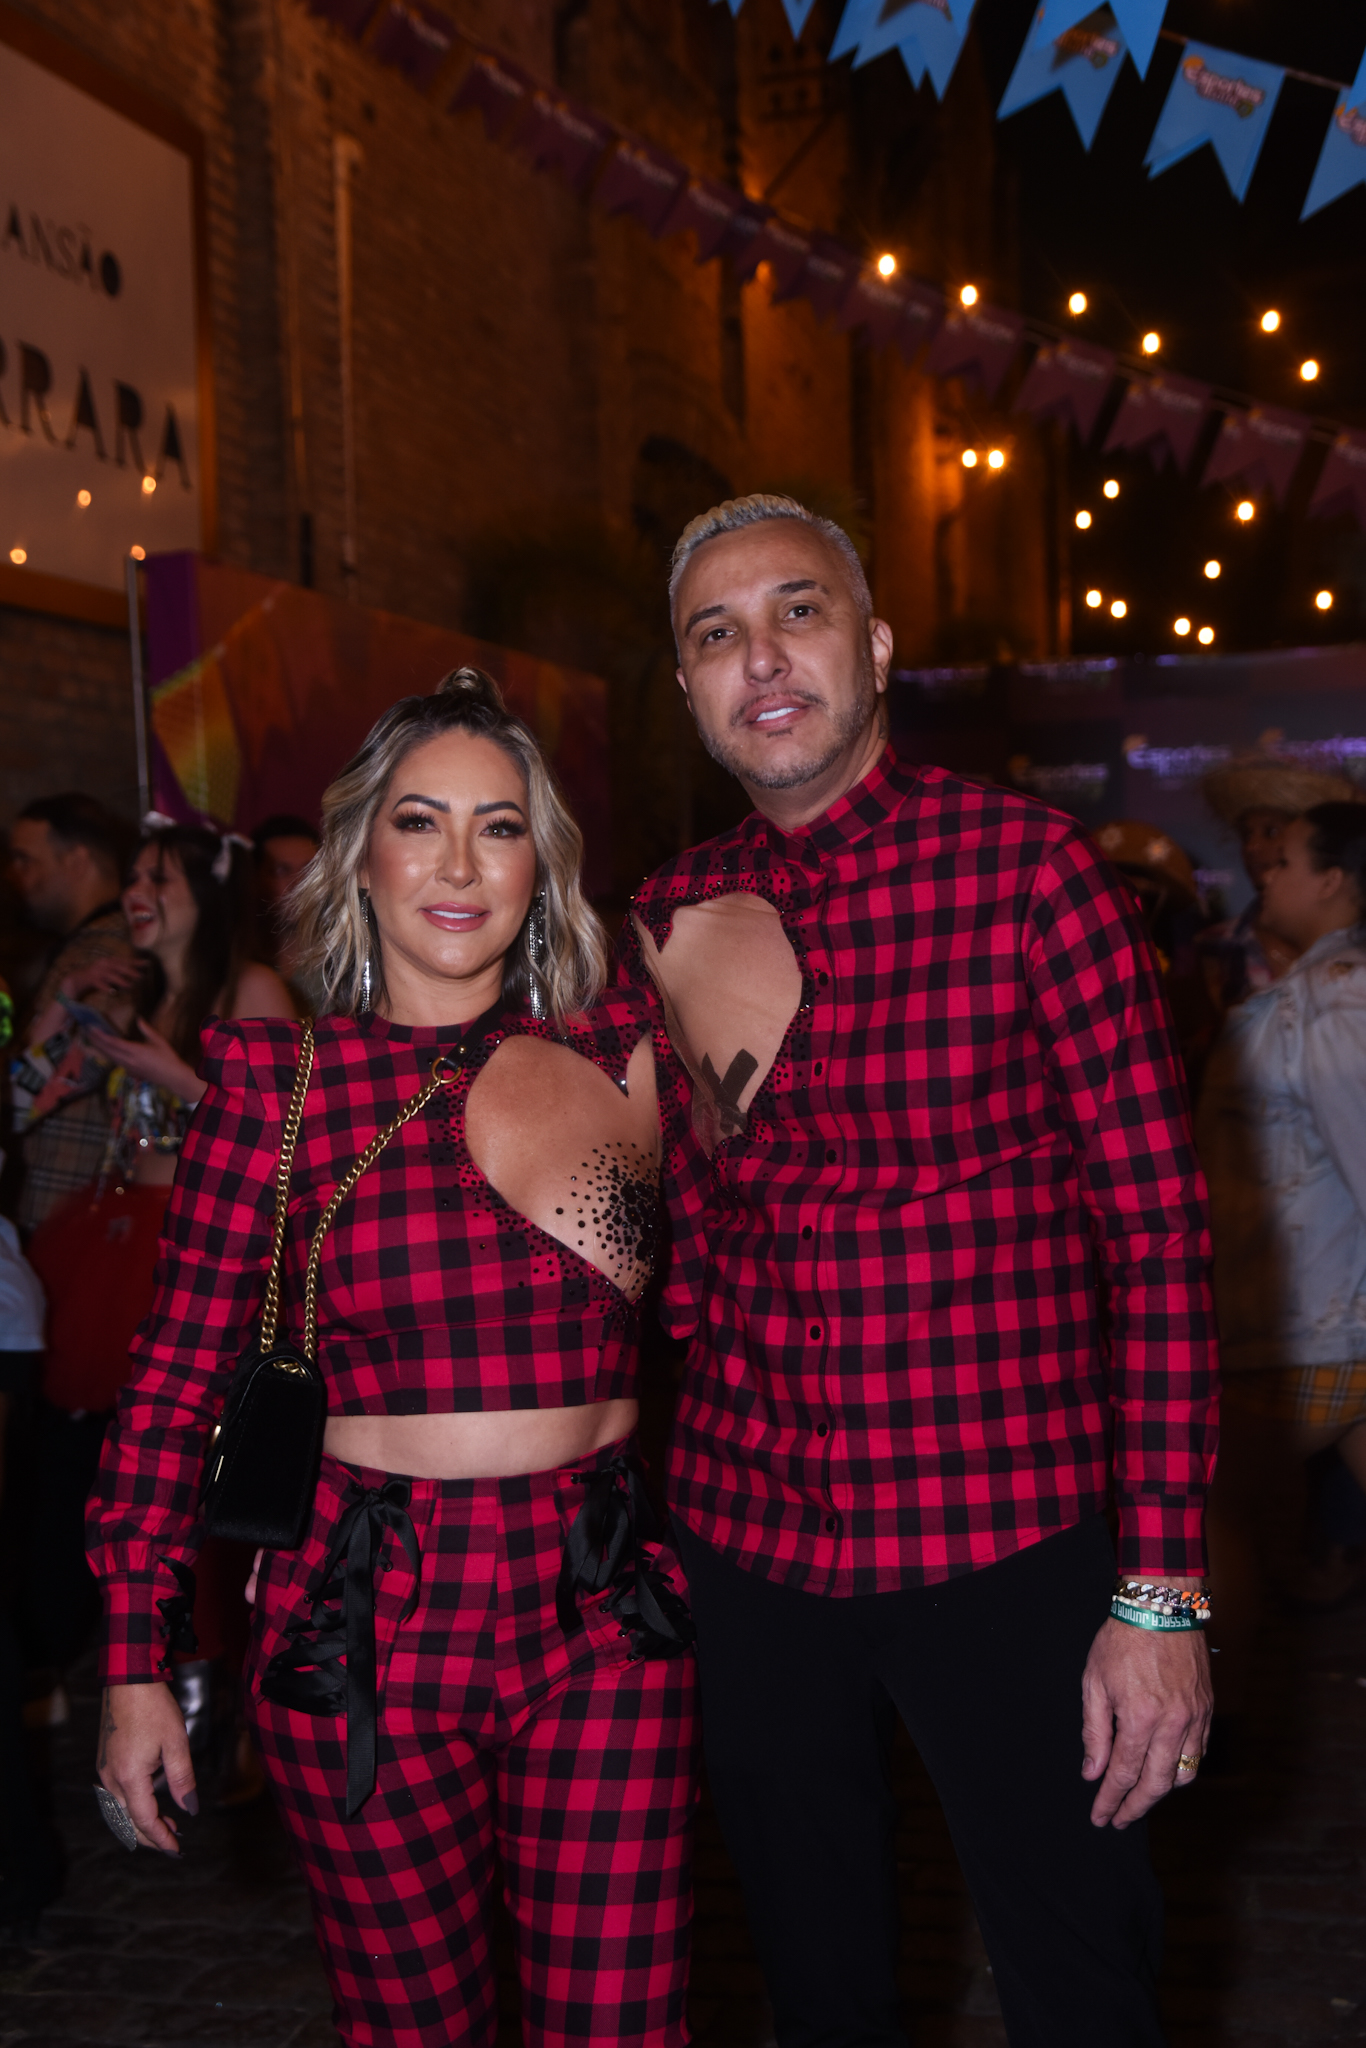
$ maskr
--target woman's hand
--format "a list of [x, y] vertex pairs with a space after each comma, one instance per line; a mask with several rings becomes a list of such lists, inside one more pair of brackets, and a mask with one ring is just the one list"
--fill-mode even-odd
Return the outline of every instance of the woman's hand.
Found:
[[142, 1039], [123, 1038], [112, 1032], [90, 1030], [87, 1034], [90, 1043], [111, 1062], [124, 1068], [138, 1079], [166, 1089], [190, 1105], [196, 1104], [204, 1092], [204, 1084], [195, 1072], [174, 1050], [167, 1040], [144, 1019], [135, 1020]]
[[92, 994], [115, 996], [126, 994], [141, 980], [145, 970], [145, 962], [110, 956], [95, 960], [65, 977], [59, 985], [60, 994], [70, 1001], [83, 1000]]
[[160, 1814], [152, 1778], [162, 1768], [172, 1797], [185, 1813], [197, 1814], [199, 1803], [184, 1721], [168, 1685], [159, 1683], [112, 1685], [103, 1692], [97, 1770], [102, 1785], [126, 1808], [141, 1844], [173, 1856], [181, 1854], [175, 1819]]

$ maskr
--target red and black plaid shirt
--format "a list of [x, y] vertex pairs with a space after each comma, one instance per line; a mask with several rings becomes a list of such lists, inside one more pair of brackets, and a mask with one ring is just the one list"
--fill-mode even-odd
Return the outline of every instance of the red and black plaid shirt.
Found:
[[[317, 1020], [315, 1062], [295, 1154], [282, 1286], [282, 1327], [301, 1336], [305, 1251], [325, 1202], [357, 1156], [425, 1082], [438, 1051], [459, 1059], [459, 1073], [393, 1139], [338, 1212], [322, 1253], [318, 1302], [318, 1357], [332, 1414], [405, 1415], [568, 1406], [635, 1394], [638, 1310], [598, 1267], [506, 1205], [476, 1167], [465, 1144], [464, 1109], [473, 1080], [505, 1036], [529, 1034], [565, 1043], [621, 1083], [634, 1045], [655, 1025], [656, 1006], [627, 989], [605, 994], [588, 1017], [563, 1028], [511, 1013], [491, 1013], [463, 1034], [338, 1017]], [[238, 1359], [259, 1324], [271, 1252], [277, 1163], [301, 1045], [299, 1025], [267, 1018], [209, 1028], [200, 1070], [208, 1088], [191, 1121], [161, 1237], [155, 1301], [132, 1346], [135, 1365], [107, 1440], [88, 1523], [91, 1565], [106, 1587], [106, 1682], [157, 1676], [164, 1654], [156, 1604], [178, 1591], [167, 1561], [192, 1565], [203, 1534], [199, 1508], [205, 1452]], [[666, 1125], [678, 1123], [663, 1074], [660, 1105]]]
[[[662, 949], [677, 907], [747, 889], [774, 904], [803, 971], [803, 1001], [742, 1133], [719, 1145], [708, 1176], [673, 1180], [676, 1265], [667, 1297], [674, 1329], [693, 1341], [670, 1457], [671, 1500], [691, 1529], [743, 1566], [792, 1587], [845, 1596], [932, 1582], [992, 1563], [1118, 1500], [1122, 1569], [1177, 1575], [1203, 1570], [1202, 1511], [1215, 1443], [1215, 1344], [1203, 1186], [1192, 1147], [1183, 1079], [1152, 953], [1124, 888], [1076, 824], [1031, 799], [898, 762], [891, 754], [810, 827], [788, 835], [755, 813], [736, 830], [668, 863], [640, 890], [633, 909]], [[628, 920], [622, 972], [644, 988], [649, 976]]]

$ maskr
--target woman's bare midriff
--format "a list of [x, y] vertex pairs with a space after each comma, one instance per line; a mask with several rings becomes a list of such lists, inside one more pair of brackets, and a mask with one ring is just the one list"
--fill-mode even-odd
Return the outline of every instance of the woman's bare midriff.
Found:
[[566, 1408], [402, 1416], [333, 1416], [326, 1421], [324, 1451], [343, 1462], [416, 1478], [450, 1479], [511, 1477], [565, 1466], [629, 1434], [636, 1426], [639, 1405], [631, 1398]]

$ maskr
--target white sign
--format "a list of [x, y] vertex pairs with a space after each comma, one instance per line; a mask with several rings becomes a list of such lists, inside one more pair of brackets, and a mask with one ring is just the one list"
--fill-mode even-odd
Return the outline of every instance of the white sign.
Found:
[[193, 173], [188, 155], [0, 41], [0, 563], [107, 588], [123, 588], [127, 555], [199, 547], [202, 542]]

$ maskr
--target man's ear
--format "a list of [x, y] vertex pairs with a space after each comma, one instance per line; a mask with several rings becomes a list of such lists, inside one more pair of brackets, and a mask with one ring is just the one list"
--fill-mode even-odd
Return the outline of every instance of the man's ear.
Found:
[[894, 643], [891, 628], [882, 620], [874, 618], [869, 621], [870, 648], [875, 678], [875, 687], [879, 695], [885, 693], [888, 686], [888, 677], [894, 649]]
[[687, 684], [684, 671], [680, 665], [676, 670], [676, 679], [686, 698], [687, 696]]

